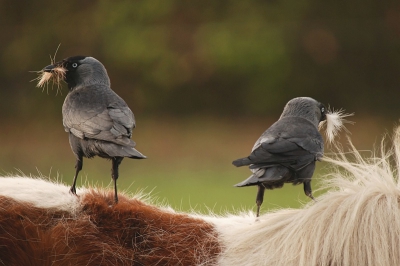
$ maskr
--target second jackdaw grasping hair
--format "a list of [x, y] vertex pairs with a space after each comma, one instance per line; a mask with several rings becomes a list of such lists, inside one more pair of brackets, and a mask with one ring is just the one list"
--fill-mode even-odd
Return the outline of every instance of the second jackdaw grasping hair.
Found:
[[108, 159], [111, 159], [112, 163], [111, 175], [114, 182], [115, 202], [118, 202], [117, 190], [118, 168], [124, 157], [136, 159], [142, 159], [147, 158], [133, 147], [137, 144], [131, 139], [132, 131], [135, 127], [135, 120], [132, 112], [123, 99], [116, 94], [110, 87], [110, 80], [106, 70], [102, 63], [92, 57], [80, 56], [73, 56], [48, 66], [43, 69], [41, 77], [38, 82], [38, 86], [42, 86], [47, 83], [50, 79], [57, 83], [62, 80], [66, 82], [69, 88], [69, 92], [65, 99], [62, 109], [64, 130], [69, 133], [69, 140], [72, 150], [76, 157], [76, 170], [72, 186], [70, 192], [76, 195], [76, 185], [77, 177], [83, 166], [83, 157], [90, 158], [97, 156]]
[[257, 218], [259, 215], [260, 207], [263, 202], [265, 189], [281, 188], [286, 183], [298, 184], [303, 183], [304, 187], [304, 191], [307, 196], [313, 199], [311, 185], [311, 179], [315, 169], [315, 162], [323, 157], [324, 149], [324, 143], [318, 128], [326, 123], [327, 127], [326, 131], [329, 141], [333, 141], [334, 137], [343, 126], [343, 117], [349, 116], [341, 111], [335, 112], [329, 112], [322, 103], [308, 97], [299, 97], [291, 100], [287, 103], [279, 120], [266, 130], [256, 142], [252, 149], [251, 154], [247, 157], [235, 160], [233, 164], [238, 167], [248, 165], [253, 174], [247, 179], [235, 186], [240, 187], [258, 185], [258, 191], [256, 199], [257, 209]]

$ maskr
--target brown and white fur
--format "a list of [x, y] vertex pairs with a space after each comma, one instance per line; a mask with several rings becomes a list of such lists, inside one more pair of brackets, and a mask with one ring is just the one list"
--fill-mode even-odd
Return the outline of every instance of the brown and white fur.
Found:
[[267, 213], [257, 218], [252, 212], [222, 216], [179, 213], [170, 208], [157, 206], [137, 197], [121, 196], [119, 204], [113, 205], [113, 191], [88, 188], [80, 188], [80, 198], [70, 195], [64, 185], [45, 180], [26, 177], [0, 177], [0, 265], [247, 265], [400, 265], [400, 129], [395, 131], [392, 149], [382, 147], [382, 151], [365, 160], [352, 145], [350, 153], [338, 153], [332, 158], [324, 158], [332, 167], [326, 178], [328, 192], [317, 198], [317, 202], [311, 202], [299, 209], [283, 209]]

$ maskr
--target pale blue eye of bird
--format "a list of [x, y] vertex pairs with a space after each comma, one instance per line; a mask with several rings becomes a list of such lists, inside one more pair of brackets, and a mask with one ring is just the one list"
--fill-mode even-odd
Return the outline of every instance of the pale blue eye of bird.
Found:
[[75, 68], [79, 65], [77, 63], [73, 63], [72, 66], [74, 68]]

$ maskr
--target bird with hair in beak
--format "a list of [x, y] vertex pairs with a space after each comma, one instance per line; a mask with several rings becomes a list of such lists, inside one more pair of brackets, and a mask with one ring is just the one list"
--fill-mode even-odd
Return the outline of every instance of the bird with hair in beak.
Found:
[[83, 166], [83, 157], [90, 158], [97, 156], [112, 160], [111, 176], [114, 183], [114, 202], [118, 203], [117, 186], [117, 181], [119, 174], [119, 165], [125, 157], [135, 159], [143, 159], [147, 157], [135, 149], [136, 144], [131, 138], [133, 129], [135, 128], [135, 119], [133, 113], [124, 100], [113, 91], [110, 86], [110, 80], [106, 70], [102, 63], [92, 57], [82, 56], [73, 56], [45, 67], [40, 73], [38, 84], [39, 87], [44, 86], [48, 81], [53, 80], [58, 86], [61, 81], [65, 81], [69, 89], [62, 108], [64, 130], [69, 133], [69, 140], [71, 148], [76, 158], [75, 174], [70, 192], [76, 195], [76, 183], [78, 175]]
[[291, 100], [287, 103], [278, 121], [277, 121], [267, 129], [255, 143], [249, 156], [235, 160], [232, 164], [238, 167], [249, 165], [252, 175], [242, 182], [235, 185], [237, 187], [254, 186], [258, 186], [258, 190], [256, 198], [257, 210], [257, 217], [259, 217], [260, 207], [263, 202], [265, 189], [271, 189], [280, 188], [286, 183], [292, 183], [295, 185], [303, 183], [305, 194], [309, 197], [314, 200], [311, 187], [311, 179], [315, 169], [315, 162], [321, 160], [324, 152], [324, 142], [322, 136], [318, 130], [326, 124], [326, 134], [329, 142], [332, 142], [337, 134], [343, 126], [343, 123], [348, 121], [343, 118], [352, 114], [344, 114], [343, 110], [335, 111], [330, 111], [321, 103], [309, 97], [299, 97]]

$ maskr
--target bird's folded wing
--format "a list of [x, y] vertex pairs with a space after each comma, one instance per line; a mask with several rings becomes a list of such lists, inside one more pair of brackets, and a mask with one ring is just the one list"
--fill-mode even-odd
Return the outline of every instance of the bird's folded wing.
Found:
[[114, 103], [112, 104], [111, 104], [107, 107], [108, 113], [110, 117], [113, 121], [113, 125], [111, 129], [111, 131], [114, 135], [119, 136], [121, 136], [119, 135], [131, 137], [132, 131], [132, 130], [135, 126], [135, 121], [134, 116], [131, 110], [126, 106], [118, 106], [118, 105]]
[[277, 164], [285, 162], [289, 162], [298, 159], [299, 157], [309, 155], [310, 151], [307, 150], [300, 146], [295, 142], [291, 139], [278, 138], [273, 142], [264, 142], [256, 149], [250, 154], [249, 158], [253, 164], [258, 163], [268, 163]]
[[117, 144], [134, 146], [134, 142], [130, 139], [134, 125], [134, 119], [131, 110], [127, 107], [120, 107], [110, 105], [102, 110], [95, 109], [90, 110], [85, 108], [73, 109], [72, 108], [65, 112], [63, 122], [66, 129], [78, 137], [82, 138], [82, 136], [89, 138], [113, 142]]
[[316, 156], [314, 154], [308, 153], [308, 154], [301, 156], [302, 157], [283, 159], [278, 159], [277, 162], [273, 163], [269, 162], [264, 162], [251, 164], [249, 167], [250, 169], [269, 168], [277, 166], [283, 166], [290, 170], [298, 171], [299, 170], [305, 167], [316, 160]]
[[290, 165], [297, 164], [300, 158], [305, 159], [308, 161], [315, 159], [316, 153], [315, 151], [321, 151], [318, 143], [312, 140], [307, 140], [309, 137], [285, 138], [282, 137], [276, 138], [269, 137], [271, 138], [263, 138], [267, 141], [261, 141], [248, 157], [242, 158], [234, 161], [233, 164], [237, 166], [249, 165], [252, 164], [251, 168], [268, 167], [279, 165]]

